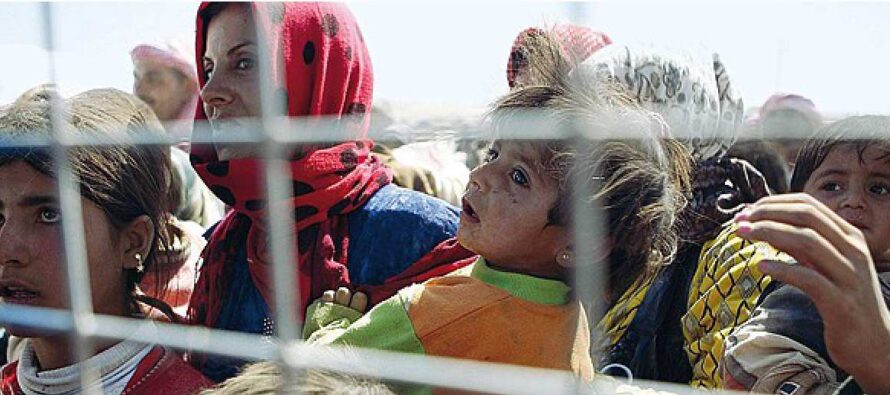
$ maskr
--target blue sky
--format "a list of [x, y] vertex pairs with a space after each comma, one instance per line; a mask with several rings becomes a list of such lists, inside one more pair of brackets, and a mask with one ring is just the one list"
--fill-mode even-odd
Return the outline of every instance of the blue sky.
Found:
[[[481, 106], [507, 90], [504, 72], [509, 47], [516, 34], [525, 27], [570, 21], [572, 10], [582, 9], [582, 23], [608, 33], [615, 41], [685, 49], [695, 52], [718, 51], [749, 106], [759, 104], [777, 90], [799, 93], [812, 98], [820, 109], [833, 113], [890, 113], [890, 102], [884, 93], [890, 85], [890, 3], [816, 2], [658, 2], [616, 2], [573, 4], [554, 2], [361, 2], [349, 3], [364, 31], [375, 67], [375, 98], [395, 102]], [[128, 51], [139, 43], [177, 37], [186, 41], [193, 41], [195, 2], [76, 2], [54, 3], [57, 77], [64, 94], [108, 86], [129, 90], [133, 80]], [[0, 87], [0, 103], [9, 102], [25, 89], [49, 80], [48, 56], [44, 49], [40, 3], [0, 3]]]

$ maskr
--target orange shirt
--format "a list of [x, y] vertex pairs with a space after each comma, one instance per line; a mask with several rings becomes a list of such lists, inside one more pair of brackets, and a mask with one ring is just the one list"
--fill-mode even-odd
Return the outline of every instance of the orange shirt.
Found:
[[589, 331], [586, 317], [580, 303], [570, 298], [571, 289], [560, 281], [539, 278], [521, 274], [503, 272], [490, 268], [481, 257], [475, 264], [450, 275], [432, 279], [422, 284], [403, 289], [398, 294], [376, 306], [363, 316], [354, 311], [350, 314], [345, 307], [328, 303], [318, 303], [309, 308], [304, 334], [311, 342], [349, 344], [357, 346], [419, 353], [573, 371], [586, 380], [592, 380], [594, 371], [589, 351]]

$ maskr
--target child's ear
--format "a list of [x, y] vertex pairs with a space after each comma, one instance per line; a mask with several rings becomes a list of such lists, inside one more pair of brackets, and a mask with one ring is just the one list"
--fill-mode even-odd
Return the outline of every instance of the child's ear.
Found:
[[133, 220], [122, 229], [120, 243], [121, 262], [124, 269], [132, 269], [141, 266], [150, 251], [155, 232], [155, 225], [147, 215], [142, 215]]
[[[558, 250], [556, 256], [556, 262], [561, 266], [567, 268], [573, 268], [577, 266], [575, 252], [572, 244], [568, 244]], [[605, 239], [601, 247], [594, 251], [594, 261], [605, 261], [609, 256], [612, 249], [612, 240], [611, 236]]]

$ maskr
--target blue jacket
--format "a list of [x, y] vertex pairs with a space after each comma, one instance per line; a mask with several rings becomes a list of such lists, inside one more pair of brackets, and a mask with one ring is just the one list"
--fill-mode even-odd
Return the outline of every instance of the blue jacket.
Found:
[[[459, 220], [459, 209], [442, 200], [390, 184], [381, 188], [363, 207], [347, 215], [350, 238], [347, 266], [352, 284], [377, 285], [400, 273], [444, 240], [455, 236]], [[240, 248], [238, 258], [216, 328], [257, 334], [272, 335], [273, 325], [269, 308], [253, 282], [247, 267], [246, 245]], [[201, 372], [211, 379], [218, 382], [234, 376], [246, 361], [220, 356], [209, 356]], [[214, 232], [212, 227], [205, 234], [205, 238]]]

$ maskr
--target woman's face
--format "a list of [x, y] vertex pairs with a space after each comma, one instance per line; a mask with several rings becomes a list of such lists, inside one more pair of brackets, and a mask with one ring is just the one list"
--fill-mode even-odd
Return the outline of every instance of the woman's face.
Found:
[[[67, 286], [64, 279], [64, 264], [62, 246], [61, 212], [54, 180], [37, 171], [25, 162], [19, 161], [0, 167], [0, 228], [0, 303], [6, 303], [64, 309], [69, 308]], [[94, 311], [101, 314], [126, 315], [128, 307], [128, 299], [125, 293], [125, 280], [117, 233], [104, 211], [90, 200], [82, 198], [84, 229], [83, 236], [86, 243]], [[39, 332], [26, 328], [11, 327], [10, 332], [14, 335], [28, 337], [40, 336]]]
[[[246, 132], [256, 132], [261, 114], [258, 61], [258, 43], [255, 26], [247, 4], [234, 4], [226, 7], [218, 14], [212, 18], [208, 26], [203, 64], [206, 82], [201, 92], [205, 112], [209, 120], [215, 139], [232, 139], [233, 135]], [[216, 143], [217, 156], [221, 160], [256, 157], [257, 149], [251, 145], [227, 143]]]

